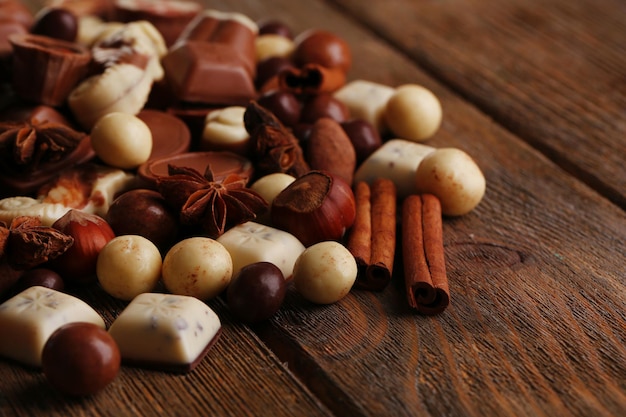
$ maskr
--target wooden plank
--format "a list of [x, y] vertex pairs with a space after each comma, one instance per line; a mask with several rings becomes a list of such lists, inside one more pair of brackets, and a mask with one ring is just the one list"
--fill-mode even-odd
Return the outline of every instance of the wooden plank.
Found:
[[626, 8], [621, 0], [578, 1], [556, 0], [515, 0], [506, 2], [401, 0], [368, 2], [367, 8], [358, 0], [334, 0], [336, 4], [363, 22], [434, 75], [469, 99], [497, 121], [527, 141], [563, 168], [588, 184], [622, 208], [626, 208], [626, 171], [623, 162], [626, 146], [626, 79], [624, 75], [626, 64]]
[[[542, 155], [431, 78], [348, 17], [336, 13], [321, 2], [298, 3], [285, 1], [257, 2], [210, 2], [217, 9], [242, 11], [255, 18], [275, 16], [291, 24], [297, 31], [312, 27], [326, 28], [344, 36], [353, 48], [356, 64], [351, 76], [395, 85], [408, 82], [424, 83], [440, 97], [446, 110], [444, 124], [431, 145], [461, 147], [474, 156], [488, 178], [487, 197], [475, 211], [465, 217], [445, 220], [444, 233], [453, 304], [443, 315], [432, 318], [419, 317], [407, 309], [400, 271], [396, 270], [392, 285], [381, 293], [355, 292], [336, 305], [322, 307], [310, 305], [292, 292], [281, 312], [270, 323], [252, 328], [296, 372], [304, 383], [337, 415], [580, 415], [619, 415], [626, 411], [626, 295], [623, 270], [626, 227], [625, 213], [597, 196], [596, 192], [570, 177]], [[109, 415], [123, 409], [146, 415], [162, 410], [174, 415], [177, 405], [192, 401], [192, 411], [206, 407], [217, 412], [255, 415], [238, 402], [250, 405], [266, 393], [253, 391], [271, 379], [264, 367], [280, 365], [244, 327], [232, 325], [223, 309], [219, 312], [228, 324], [226, 341], [218, 352], [235, 361], [213, 363], [189, 383], [170, 377], [162, 379], [152, 373], [125, 371], [112, 401], [99, 397], [72, 405], [55, 397], [35, 402], [32, 397], [41, 387], [16, 367], [1, 363], [2, 393], [8, 393], [0, 404], [17, 404], [40, 416], [56, 406], [68, 414]], [[296, 382], [279, 368], [277, 386], [288, 380], [287, 392], [275, 391], [262, 404], [280, 416], [283, 394], [295, 402], [304, 401], [294, 413], [316, 402], [302, 397]], [[20, 397], [4, 388], [4, 380], [25, 384]], [[151, 398], [174, 397], [173, 403], [150, 405]], [[250, 371], [239, 368], [254, 354]], [[104, 401], [113, 411], [94, 405], [91, 401]]]

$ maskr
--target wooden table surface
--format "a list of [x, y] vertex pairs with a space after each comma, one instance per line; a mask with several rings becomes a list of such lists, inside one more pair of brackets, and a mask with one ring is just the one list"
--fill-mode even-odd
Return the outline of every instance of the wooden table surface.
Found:
[[[49, 388], [42, 374], [0, 359], [0, 415], [65, 416], [330, 416], [626, 416], [626, 3], [622, 0], [446, 0], [343, 0], [298, 2], [285, 0], [206, 0], [207, 7], [243, 12], [255, 20], [270, 16], [284, 21], [297, 32], [310, 28], [330, 29], [349, 41], [355, 59], [350, 79], [365, 79], [393, 86], [411, 82], [427, 86], [440, 98], [445, 113], [442, 128], [427, 144], [437, 147], [452, 146], [463, 149], [475, 159], [488, 179], [486, 197], [470, 215], [444, 219], [444, 240], [452, 303], [441, 316], [423, 317], [408, 308], [401, 275], [396, 274], [390, 286], [381, 293], [355, 291], [334, 306], [313, 306], [290, 292], [283, 309], [267, 323], [250, 327], [236, 323], [220, 300], [210, 301], [223, 321], [222, 338], [194, 372], [182, 376], [124, 367], [112, 385], [93, 397], [70, 401]], [[109, 322], [124, 306], [95, 292], [87, 295]]]

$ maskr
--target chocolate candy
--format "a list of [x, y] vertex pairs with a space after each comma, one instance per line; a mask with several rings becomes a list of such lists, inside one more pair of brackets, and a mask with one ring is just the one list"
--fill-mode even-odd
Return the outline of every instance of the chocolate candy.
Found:
[[152, 134], [152, 151], [150, 155], [149, 160], [157, 159], [166, 156], [171, 156], [186, 152], [189, 150], [191, 139], [190, 131], [186, 124], [179, 118], [170, 114], [161, 111], [149, 109], [144, 109], [136, 116], [148, 126]]
[[84, 396], [94, 394], [108, 385], [117, 375], [120, 368], [121, 360], [119, 349], [114, 340], [104, 329], [91, 323], [76, 322], [64, 325], [57, 329], [50, 337], [44, 347], [42, 355], [42, 365], [43, 371], [51, 385], [63, 393], [76, 396]]
[[13, 86], [18, 95], [27, 100], [58, 107], [62, 104], [76, 84], [86, 75], [91, 57], [89, 50], [78, 44], [54, 39], [48, 37], [29, 34], [23, 35], [13, 35], [8, 39], [14, 48], [13, 59]]
[[30, 32], [38, 35], [47, 36], [65, 41], [71, 42], [75, 42], [78, 32], [78, 20], [75, 14], [67, 9], [59, 8], [42, 8], [37, 14]]
[[201, 301], [194, 297], [168, 294], [146, 293], [136, 296], [111, 325], [109, 333], [115, 340], [120, 349], [123, 363], [137, 366], [182, 373], [191, 371], [203, 358], [218, 338], [221, 328], [220, 320], [214, 311]]
[[183, 30], [202, 9], [202, 6], [198, 3], [190, 1], [154, 0], [114, 0], [113, 5], [114, 21], [129, 22], [144, 20], [153, 24], [162, 35], [167, 45], [171, 46], [180, 35]]
[[175, 45], [163, 59], [162, 64], [165, 70], [166, 79], [177, 97], [183, 101], [229, 105], [244, 105], [256, 96], [256, 92], [252, 77], [241, 61], [240, 54], [230, 46], [225, 44], [196, 41], [189, 41]]
[[260, 322], [269, 318], [281, 307], [286, 291], [286, 283], [281, 271], [276, 265], [268, 262], [258, 262], [246, 266], [234, 277], [227, 290], [227, 302], [231, 312], [241, 320], [248, 323]]
[[289, 233], [278, 229], [253, 222], [246, 222], [230, 229], [216, 239], [230, 252], [233, 263], [233, 274], [237, 274], [244, 266], [257, 262], [263, 261], [273, 263], [280, 269], [285, 279], [289, 279], [293, 272], [293, 266], [297, 258], [305, 248], [299, 240]]
[[319, 64], [327, 68], [339, 68], [347, 73], [351, 66], [352, 60], [349, 46], [345, 40], [330, 32], [322, 30], [312, 29], [300, 34], [294, 41], [296, 45], [293, 56], [296, 65], [303, 66], [310, 63]]
[[156, 188], [157, 177], [168, 176], [168, 165], [172, 165], [192, 168], [203, 174], [209, 164], [216, 180], [224, 179], [228, 174], [235, 173], [251, 179], [253, 172], [253, 165], [247, 158], [231, 152], [190, 152], [177, 155], [165, 157], [149, 161], [139, 167], [138, 174], [146, 183], [146, 187]]
[[0, 338], [0, 355], [35, 367], [41, 366], [42, 352], [45, 344], [51, 334], [60, 327], [65, 324], [78, 321], [91, 323], [105, 329], [105, 324], [101, 316], [87, 304], [78, 298], [51, 289], [38, 286], [34, 286], [27, 289], [11, 298], [0, 305], [0, 334], [11, 336]]
[[243, 15], [236, 13], [224, 13], [208, 10], [195, 17], [162, 61], [168, 83], [177, 97], [182, 101], [228, 105], [244, 105], [256, 96], [254, 81], [256, 70], [255, 47], [254, 41], [257, 31], [255, 24]]

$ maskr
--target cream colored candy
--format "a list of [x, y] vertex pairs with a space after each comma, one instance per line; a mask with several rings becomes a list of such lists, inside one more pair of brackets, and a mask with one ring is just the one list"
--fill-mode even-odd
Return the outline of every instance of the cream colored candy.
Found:
[[109, 332], [119, 347], [123, 360], [133, 363], [161, 367], [169, 365], [185, 365], [195, 363], [217, 335], [221, 327], [219, 318], [214, 311], [197, 298], [179, 295], [150, 293], [143, 293], [134, 298], [111, 325]]
[[75, 195], [83, 190], [74, 188], [62, 182], [48, 190], [46, 194], [41, 194], [37, 197], [44, 203], [65, 205], [69, 208], [75, 208], [87, 213], [95, 214], [104, 217], [108, 211], [110, 205], [113, 201], [116, 195], [130, 188], [135, 180], [135, 176], [123, 170], [110, 167], [96, 166], [96, 177], [88, 196], [86, 196], [86, 201], [75, 202], [82, 197]]
[[62, 204], [44, 202], [40, 199], [24, 196], [18, 196], [14, 197], [8, 197], [0, 200], [0, 220], [8, 225], [15, 217], [24, 216], [39, 217], [43, 226], [51, 226], [57, 220], [69, 211], [70, 208]]
[[441, 105], [437, 97], [430, 90], [418, 85], [408, 84], [396, 88], [395, 93], [389, 98], [384, 112], [386, 124], [395, 136], [401, 138], [418, 142], [424, 141], [436, 133], [442, 121], [442, 110]]
[[150, 240], [138, 235], [120, 235], [109, 241], [99, 253], [96, 266], [96, 274], [101, 287], [110, 295], [119, 299], [129, 301], [139, 294], [152, 291], [156, 286], [161, 276], [162, 259], [159, 250]]
[[152, 87], [153, 79], [146, 71], [134, 65], [128, 64], [116, 64], [106, 69], [103, 73], [89, 77], [72, 90], [68, 98], [68, 104], [73, 114], [83, 128], [90, 130], [99, 118], [111, 112], [121, 112], [136, 115], [145, 105]]
[[290, 233], [254, 222], [246, 222], [230, 229], [217, 239], [230, 253], [233, 263], [233, 275], [237, 274], [244, 266], [254, 263], [263, 261], [272, 263], [280, 269], [286, 280], [292, 276], [295, 261], [305, 248], [301, 242]]
[[152, 133], [146, 123], [134, 115], [120, 112], [114, 112], [106, 115], [98, 120], [91, 131], [91, 140], [92, 146], [98, 157], [111, 166], [124, 169], [133, 169], [147, 161], [151, 154], [153, 145]]
[[423, 158], [435, 150], [435, 148], [425, 145], [402, 139], [393, 139], [386, 142], [366, 159], [357, 170], [355, 173], [354, 182], [364, 181], [371, 184], [376, 178], [387, 178], [393, 181], [396, 186], [399, 197], [405, 197], [416, 192], [415, 179], [415, 174], [420, 163]]
[[206, 117], [202, 137], [202, 148], [206, 149], [215, 148], [231, 148], [244, 147], [250, 138], [249, 134], [244, 125], [243, 118], [246, 108], [241, 106], [233, 106], [209, 112]]
[[271, 209], [272, 203], [275, 197], [290, 184], [295, 181], [295, 177], [284, 173], [273, 173], [264, 176], [255, 181], [249, 188], [261, 195], [268, 204], [269, 210], [257, 218], [257, 222], [265, 224], [271, 222]]
[[160, 33], [153, 24], [145, 20], [141, 20], [127, 23], [121, 26], [114, 25], [106, 27], [93, 42], [93, 47], [96, 48], [100, 45], [104, 45], [108, 48], [111, 45], [119, 44], [128, 45], [136, 52], [149, 57], [148, 63], [145, 70], [153, 81], [158, 81], [164, 78], [164, 71], [159, 60], [167, 53], [167, 48], [165, 41]]
[[348, 294], [356, 279], [357, 273], [357, 266], [355, 258], [346, 247], [335, 241], [325, 241], [310, 246], [300, 255], [295, 263], [293, 277], [296, 290], [307, 300], [320, 304], [330, 304], [338, 301]]
[[92, 15], [86, 15], [78, 17], [78, 30], [76, 42], [88, 47], [91, 47], [94, 42], [106, 31], [112, 31], [114, 27], [116, 31], [125, 25], [120, 22], [105, 22], [99, 17]]
[[90, 306], [76, 297], [51, 289], [38, 286], [34, 286], [27, 289], [11, 298], [0, 305], [0, 334], [4, 335], [0, 339], [0, 355], [35, 367], [41, 367], [41, 357], [44, 346], [50, 335], [61, 326], [71, 322], [90, 322], [105, 329], [104, 319]]
[[388, 100], [395, 93], [395, 89], [385, 85], [363, 80], [356, 80], [350, 82], [334, 93], [334, 97], [343, 103], [347, 107], [352, 118], [358, 119], [362, 119], [368, 122], [381, 133], [385, 133], [387, 129], [384, 115]]
[[168, 290], [175, 294], [191, 296], [204, 300], [214, 298], [228, 286], [233, 274], [233, 262], [227, 249], [220, 243], [213, 239], [202, 237], [192, 237], [180, 241], [168, 251], [163, 261], [162, 274], [163, 283]]
[[274, 57], [289, 57], [293, 51], [295, 47], [294, 41], [282, 35], [272, 34], [264, 34], [257, 37], [255, 41], [256, 57], [257, 62], [260, 62], [266, 59]]
[[416, 172], [416, 190], [421, 193], [431, 193], [437, 196], [441, 203], [442, 213], [451, 216], [463, 215], [475, 208], [483, 198], [486, 188], [486, 180], [479, 167], [469, 155], [460, 149], [452, 148], [442, 148], [436, 150], [425, 157], [421, 162]]

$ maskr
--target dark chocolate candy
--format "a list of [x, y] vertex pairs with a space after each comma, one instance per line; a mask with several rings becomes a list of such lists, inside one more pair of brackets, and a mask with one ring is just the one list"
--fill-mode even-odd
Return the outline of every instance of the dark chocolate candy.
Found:
[[87, 48], [76, 43], [62, 41], [47, 37], [29, 34], [9, 36], [9, 40], [14, 49], [12, 61], [13, 86], [17, 94], [26, 100], [53, 106], [59, 106], [63, 103], [71, 91], [87, 73], [89, 64], [91, 60], [91, 53]]
[[198, 41], [188, 41], [174, 46], [163, 59], [162, 63], [167, 81], [175, 95], [181, 100], [189, 102], [229, 105], [245, 105], [256, 96], [253, 79], [240, 58], [240, 54], [230, 46], [226, 44]]

